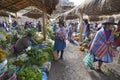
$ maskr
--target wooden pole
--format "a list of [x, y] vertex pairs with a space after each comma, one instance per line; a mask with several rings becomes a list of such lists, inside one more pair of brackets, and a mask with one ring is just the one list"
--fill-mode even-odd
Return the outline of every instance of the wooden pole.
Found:
[[43, 24], [43, 32], [44, 40], [46, 40], [46, 26], [45, 28], [46, 24], [45, 20], [46, 16], [46, 9], [44, 5], [43, 8], [42, 16], [43, 22], [42, 20]]
[[84, 26], [83, 23], [83, 13], [80, 12], [80, 23], [81, 21], [80, 28], [80, 37], [81, 43], [83, 39], [82, 36]]
[[15, 16], [16, 21], [18, 24], [18, 16], [16, 11]]

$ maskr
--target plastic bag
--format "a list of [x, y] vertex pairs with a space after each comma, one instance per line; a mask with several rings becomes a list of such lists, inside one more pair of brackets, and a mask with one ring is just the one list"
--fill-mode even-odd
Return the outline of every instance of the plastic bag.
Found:
[[118, 64], [120, 64], [120, 52], [118, 55]]
[[42, 80], [48, 80], [47, 74], [44, 72], [42, 72]]
[[88, 67], [90, 68], [93, 67], [93, 59], [92, 55], [88, 52], [87, 54], [86, 52], [86, 55], [83, 60], [84, 64]]

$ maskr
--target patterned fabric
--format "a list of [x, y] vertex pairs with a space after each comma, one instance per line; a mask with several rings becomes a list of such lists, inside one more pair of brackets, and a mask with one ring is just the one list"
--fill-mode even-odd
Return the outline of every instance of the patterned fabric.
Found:
[[[107, 41], [106, 36], [104, 29], [105, 28], [101, 28], [95, 35], [94, 38], [91, 43], [90, 50], [91, 54], [92, 54], [100, 59], [102, 59], [104, 56], [105, 58], [106, 53], [107, 54], [111, 55], [111, 57], [114, 57], [114, 51], [112, 50], [112, 46], [107, 44], [107, 42], [108, 42], [112, 42], [114, 39], [114, 37], [112, 33], [111, 34], [108, 40], [109, 41]], [[107, 57], [106, 56], [106, 58], [107, 58]], [[103, 60], [103, 61], [104, 61], [105, 60]]]
[[56, 37], [54, 45], [54, 49], [57, 50], [63, 50], [66, 46], [66, 29], [63, 27], [61, 27], [60, 30], [61, 31], [56, 33]]
[[56, 33], [56, 37], [61, 38], [59, 39], [65, 40], [66, 38], [66, 29], [63, 27], [61, 27], [59, 32]]

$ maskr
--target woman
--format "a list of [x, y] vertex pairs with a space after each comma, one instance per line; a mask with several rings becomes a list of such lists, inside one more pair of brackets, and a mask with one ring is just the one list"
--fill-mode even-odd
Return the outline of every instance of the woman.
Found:
[[85, 19], [84, 22], [84, 28], [85, 26], [84, 35], [84, 39], [89, 38], [90, 32], [90, 27], [87, 19]]
[[59, 21], [59, 27], [60, 27], [59, 31], [58, 31], [55, 33], [56, 37], [54, 45], [54, 50], [58, 51], [57, 52], [58, 55], [59, 53], [60, 50], [61, 52], [61, 54], [59, 59], [62, 60], [63, 60], [63, 56], [64, 50], [66, 46], [66, 30], [64, 26], [64, 22], [63, 21]]
[[38, 43], [32, 38], [32, 34], [30, 33], [28, 33], [28, 34], [17, 40], [16, 44], [14, 46], [14, 53], [17, 54], [18, 54], [30, 46], [29, 41], [30, 43], [30, 40], [34, 42], [36, 44]]
[[69, 24], [68, 33], [68, 41], [70, 41], [71, 43], [72, 37], [73, 30], [72, 23]]
[[112, 62], [113, 60], [114, 54], [114, 50], [113, 52], [111, 43], [113, 42], [114, 38], [112, 31], [113, 25], [116, 25], [116, 23], [114, 23], [114, 18], [112, 17], [110, 17], [107, 22], [103, 23], [104, 28], [103, 26], [101, 29], [97, 31], [95, 35], [93, 40], [92, 41], [90, 48], [91, 55], [94, 57], [94, 61], [98, 61], [98, 70], [101, 71], [101, 67], [103, 62], [108, 63]]

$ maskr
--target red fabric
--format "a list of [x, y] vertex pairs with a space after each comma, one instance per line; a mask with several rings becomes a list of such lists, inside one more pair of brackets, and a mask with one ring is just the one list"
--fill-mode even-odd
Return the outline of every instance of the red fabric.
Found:
[[119, 25], [117, 31], [120, 32], [120, 27]]
[[119, 37], [115, 40], [114, 41], [112, 44], [118, 46], [120, 46], [120, 37]]

